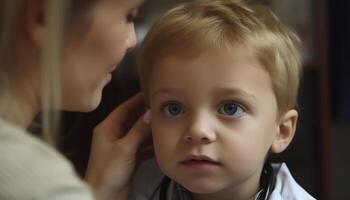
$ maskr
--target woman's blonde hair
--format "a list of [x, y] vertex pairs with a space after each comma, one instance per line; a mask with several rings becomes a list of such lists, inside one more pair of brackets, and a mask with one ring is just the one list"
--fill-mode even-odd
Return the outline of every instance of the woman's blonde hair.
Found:
[[[76, 0], [72, 2], [68, 0], [44, 0], [45, 9], [44, 10], [47, 27], [47, 31], [44, 39], [45, 41], [43, 49], [41, 49], [41, 63], [37, 63], [41, 66], [40, 76], [42, 80], [41, 101], [42, 134], [44, 139], [51, 144], [55, 144], [56, 140], [56, 132], [58, 131], [61, 105], [60, 71], [61, 51], [61, 47], [64, 28], [67, 24], [67, 19], [78, 13], [78, 9], [81, 9], [93, 1]], [[21, 111], [13, 107], [7, 108], [8, 103], [14, 100], [14, 95], [11, 86], [12, 82], [16, 77], [16, 73], [20, 73], [23, 66], [15, 66], [12, 60], [18, 59], [14, 57], [15, 53], [14, 45], [17, 38], [16, 32], [18, 31], [20, 24], [21, 11], [24, 5], [24, 0], [5, 0], [0, 2], [0, 99], [0, 116], [5, 119], [8, 114], [9, 109], [15, 114], [15, 121], [21, 119]]]
[[296, 105], [301, 67], [301, 60], [298, 48], [300, 42], [298, 37], [291, 30], [281, 23], [278, 19], [266, 6], [254, 4], [250, 4], [242, 0], [195, 0], [197, 1], [182, 4], [165, 13], [154, 25], [146, 36], [138, 51], [137, 62], [141, 84], [144, 91], [148, 96], [148, 81], [154, 62], [158, 60], [163, 56], [174, 54], [186, 56], [195, 56], [204, 52], [211, 48], [228, 48], [238, 45], [243, 45], [253, 52], [253, 54], [267, 71], [271, 77], [273, 89], [276, 95], [279, 111], [282, 112], [295, 107]]

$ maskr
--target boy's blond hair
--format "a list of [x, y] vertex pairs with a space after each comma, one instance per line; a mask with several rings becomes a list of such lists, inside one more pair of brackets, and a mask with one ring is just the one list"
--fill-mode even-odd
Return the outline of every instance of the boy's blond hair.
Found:
[[301, 63], [301, 59], [298, 49], [299, 39], [291, 30], [281, 23], [278, 19], [266, 6], [260, 5], [250, 4], [242, 0], [197, 0], [192, 2], [179, 5], [166, 13], [156, 22], [147, 35], [142, 43], [138, 53], [137, 63], [139, 70], [141, 85], [146, 95], [148, 95], [148, 87], [149, 77], [152, 70], [152, 65], [163, 56], [167, 56], [172, 54], [184, 56], [196, 56], [206, 51], [211, 48], [228, 48], [239, 45], [247, 47], [253, 54], [270, 75], [273, 89], [278, 103], [279, 113], [284, 112], [295, 107], [296, 105]]

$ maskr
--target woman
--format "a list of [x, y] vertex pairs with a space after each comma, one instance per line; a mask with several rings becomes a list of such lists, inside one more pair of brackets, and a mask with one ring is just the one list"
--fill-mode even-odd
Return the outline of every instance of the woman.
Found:
[[86, 112], [95, 109], [100, 102], [102, 89], [111, 79], [111, 73], [127, 52], [135, 46], [136, 41], [133, 20], [136, 16], [138, 7], [142, 4], [140, 0], [5, 0], [0, 2], [0, 160], [0, 199], [77, 199], [93, 199], [126, 198], [129, 183], [135, 165], [136, 153], [140, 144], [149, 136], [148, 113], [142, 117], [128, 130], [124, 130], [124, 124], [128, 123], [132, 113], [143, 108], [142, 98], [139, 94], [119, 107], [95, 128], [90, 159], [85, 178], [90, 188], [76, 175], [70, 163], [53, 148], [30, 134], [26, 130], [36, 116], [41, 112], [44, 137], [48, 143], [54, 144], [60, 110]]

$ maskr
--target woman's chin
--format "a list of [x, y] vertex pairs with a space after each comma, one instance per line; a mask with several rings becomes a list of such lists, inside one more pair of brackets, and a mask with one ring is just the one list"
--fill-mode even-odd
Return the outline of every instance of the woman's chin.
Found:
[[92, 106], [86, 107], [86, 108], [79, 111], [80, 112], [85, 112], [85, 113], [94, 111], [98, 106], [99, 105], [93, 106], [95, 105], [90, 105]]
[[88, 104], [86, 104], [83, 109], [84, 110], [79, 111], [82, 112], [91, 112], [95, 110], [99, 106], [101, 102], [101, 98], [97, 99], [99, 100], [92, 101]]
[[82, 112], [86, 113], [87, 112], [91, 112], [95, 110], [99, 105], [101, 102], [101, 95], [97, 96], [99, 97], [91, 97], [88, 99], [81, 99], [77, 101], [72, 105], [63, 105], [63, 109], [64, 111], [77, 112]]

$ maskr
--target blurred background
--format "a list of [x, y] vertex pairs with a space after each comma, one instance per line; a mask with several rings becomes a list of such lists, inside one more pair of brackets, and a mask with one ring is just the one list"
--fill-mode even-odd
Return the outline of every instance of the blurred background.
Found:
[[[292, 173], [297, 181], [310, 193], [319, 200], [341, 200], [350, 199], [349, 187], [345, 181], [350, 178], [350, 156], [345, 152], [350, 152], [350, 13], [350, 1], [346, 0], [256, 0], [254, 1], [268, 5], [282, 21], [288, 24], [296, 31], [303, 41], [302, 53], [304, 62], [304, 71], [299, 96], [300, 118], [296, 136], [288, 150], [281, 155], [272, 159], [279, 161], [285, 161], [291, 169]], [[112, 81], [104, 91], [102, 102], [98, 109], [91, 113], [86, 114], [76, 113], [64, 113], [64, 120], [65, 127], [63, 140], [64, 145], [60, 145], [61, 151], [73, 162], [79, 173], [83, 176], [87, 162], [90, 146], [92, 129], [120, 103], [134, 94], [139, 90], [133, 59], [134, 55], [130, 53], [115, 73]], [[173, 6], [187, 0], [147, 0], [141, 10], [136, 25], [137, 35], [140, 42], [155, 19], [165, 11]]]

